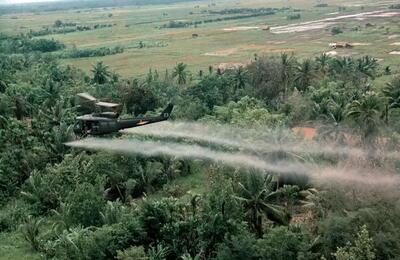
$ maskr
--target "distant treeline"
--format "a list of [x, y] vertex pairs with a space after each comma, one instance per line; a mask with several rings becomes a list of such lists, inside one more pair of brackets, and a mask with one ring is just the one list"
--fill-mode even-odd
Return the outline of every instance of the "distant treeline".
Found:
[[234, 9], [225, 9], [217, 11], [209, 10], [208, 9], [208, 13], [213, 14], [223, 15], [236, 14], [240, 14], [240, 15], [208, 19], [201, 21], [170, 21], [159, 28], [183, 28], [192, 26], [196, 26], [200, 24], [210, 23], [217, 22], [232, 20], [243, 19], [261, 16], [272, 15], [276, 14], [277, 12], [281, 12], [286, 11], [291, 9], [289, 8], [236, 8]]
[[47, 26], [37, 31], [29, 30], [31, 31], [27, 35], [33, 37], [55, 34], [64, 34], [68, 33], [94, 30], [104, 28], [112, 27], [114, 25], [110, 24], [96, 24], [92, 26], [84, 25], [78, 25], [75, 23], [61, 23], [60, 25], [56, 26], [57, 25], [59, 20], [57, 20], [54, 26], [51, 27]]
[[392, 4], [394, 5], [390, 5], [389, 8], [390, 9], [400, 9], [400, 4]]
[[148, 48], [165, 47], [169, 45], [165, 42], [161, 41], [140, 41], [138, 42], [137, 42], [133, 45], [127, 48], [133, 48], [137, 49]]
[[296, 20], [301, 18], [301, 14], [297, 13], [298, 14], [291, 14], [287, 16], [287, 20]]
[[59, 57], [60, 58], [65, 58], [63, 59], [70, 58], [78, 58], [95, 57], [99, 57], [118, 54], [124, 52], [124, 48], [119, 46], [115, 46], [117, 47], [104, 47], [89, 49], [81, 49], [73, 48], [69, 50], [66, 50], [58, 54], [55, 55]]
[[[119, 1], [111, 0], [82, 1], [73, 0], [73, 1], [62, 0], [64, 1], [48, 2], [36, 3], [24, 4], [4, 5], [0, 5], [0, 14], [11, 13], [34, 12], [57, 11], [63, 10], [80, 9], [100, 8], [115, 7], [135, 5], [142, 5], [163, 4], [167, 4], [183, 2], [187, 2], [187, 0], [117, 0]], [[191, 0], [194, 1], [199, 1], [197, 0]]]
[[62, 43], [53, 39], [33, 39], [27, 36], [22, 35], [18, 36], [8, 36], [4, 34], [0, 34], [0, 53], [8, 54], [11, 53], [18, 53], [41, 52], [51, 52], [61, 50], [65, 48], [65, 45]]
[[277, 12], [288, 10], [290, 8], [236, 8], [232, 9], [225, 9], [218, 11], [209, 10], [209, 13], [212, 14], [219, 14], [223, 15], [228, 14], [246, 14], [244, 13], [250, 14], [248, 13], [259, 14], [263, 13], [266, 14], [273, 14]]

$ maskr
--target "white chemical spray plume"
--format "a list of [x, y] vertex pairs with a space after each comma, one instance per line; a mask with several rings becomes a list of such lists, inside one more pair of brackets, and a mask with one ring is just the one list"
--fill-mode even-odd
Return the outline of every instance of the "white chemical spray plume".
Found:
[[[86, 139], [67, 143], [66, 145], [77, 148], [92, 150], [102, 150], [121, 153], [136, 154], [147, 156], [169, 156], [181, 159], [202, 159], [224, 164], [232, 167], [257, 169], [257, 170], [276, 173], [286, 175], [284, 174], [308, 175], [312, 182], [320, 185], [333, 183], [354, 188], [369, 190], [377, 189], [380, 191], [387, 191], [396, 189], [400, 183], [400, 177], [383, 173], [373, 173], [368, 169], [363, 170], [344, 167], [326, 167], [315, 164], [311, 164], [289, 161], [270, 162], [254, 155], [241, 152], [232, 152], [220, 151], [211, 149], [197, 145], [189, 144], [182, 144], [159, 141], [147, 141], [120, 139], [100, 139], [88, 138]], [[392, 195], [397, 196], [397, 192]]]
[[[240, 150], [244, 150], [258, 152], [274, 152], [303, 153], [333, 155], [345, 155], [357, 157], [364, 157], [371, 156], [379, 158], [382, 154], [373, 153], [357, 148], [345, 146], [330, 145], [326, 143], [319, 143], [309, 140], [306, 142], [298, 140], [294, 140], [293, 136], [288, 130], [280, 129], [276, 130], [266, 129], [244, 129], [213, 124], [181, 122], [164, 122], [156, 125], [150, 125], [142, 127], [129, 129], [122, 131], [123, 133], [130, 134], [149, 136], [164, 138], [181, 138], [200, 142], [204, 142], [221, 146], [227, 146], [236, 148]], [[384, 156], [398, 158], [400, 157], [398, 153], [388, 153]]]
[[[96, 139], [90, 138], [66, 144], [72, 147], [94, 150], [102, 150], [148, 156], [156, 156], [163, 155], [178, 158], [203, 159], [235, 167], [250, 168], [283, 174], [289, 174], [293, 173], [306, 174], [316, 183], [333, 183], [338, 182], [344, 185], [353, 185], [377, 188], [392, 187], [400, 184], [400, 178], [385, 172], [377, 173], [367, 169], [360, 170], [353, 165], [345, 167], [332, 167], [302, 162], [302, 163], [291, 160], [270, 162], [265, 157], [257, 156], [258, 152], [278, 152], [319, 154], [342, 155], [349, 155], [353, 158], [361, 158], [363, 162], [371, 153], [362, 149], [345, 146], [335, 146], [327, 144], [323, 144], [309, 140], [305, 141], [294, 138], [290, 130], [252, 129], [243, 129], [235, 127], [201, 123], [177, 122], [164, 122], [158, 124], [124, 130], [125, 133], [161, 138], [185, 139], [181, 141], [195, 141], [212, 145], [215, 148], [207, 148], [198, 144], [170, 142], [165, 140], [159, 141], [147, 141], [123, 139]], [[398, 151], [384, 154], [375, 158], [382, 158], [386, 157], [399, 158]], [[237, 148], [237, 151], [221, 149], [225, 147]]]
[[274, 163], [268, 162], [254, 155], [238, 152], [234, 153], [214, 150], [197, 145], [182, 144], [166, 142], [132, 140], [122, 139], [100, 139], [89, 138], [72, 142], [65, 144], [71, 147], [88, 149], [91, 150], [103, 150], [123, 153], [138, 154], [148, 156], [159, 156], [161, 155], [172, 156], [176, 158], [193, 158], [209, 160], [214, 162], [236, 167], [254, 168], [259, 170], [268, 171], [279, 173], [302, 172], [306, 172], [308, 170], [304, 164], [293, 162], [278, 162]]

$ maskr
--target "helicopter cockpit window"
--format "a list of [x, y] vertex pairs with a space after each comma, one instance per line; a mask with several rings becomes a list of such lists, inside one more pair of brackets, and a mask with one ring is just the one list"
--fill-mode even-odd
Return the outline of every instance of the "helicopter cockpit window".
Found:
[[93, 122], [88, 121], [84, 123], [84, 129], [85, 133], [91, 133], [93, 128]]

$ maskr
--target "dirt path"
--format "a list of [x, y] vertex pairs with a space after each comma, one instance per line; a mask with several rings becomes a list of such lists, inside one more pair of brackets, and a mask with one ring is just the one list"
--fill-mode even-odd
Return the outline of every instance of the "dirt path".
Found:
[[389, 17], [400, 16], [400, 12], [389, 11], [385, 10], [378, 10], [380, 11], [375, 11], [359, 13], [356, 14], [344, 15], [317, 20], [281, 26], [272, 27], [270, 30], [272, 33], [279, 34], [285, 33], [302, 32], [317, 29], [321, 29], [332, 25], [341, 20], [352, 18], [357, 19], [361, 18], [378, 17]]

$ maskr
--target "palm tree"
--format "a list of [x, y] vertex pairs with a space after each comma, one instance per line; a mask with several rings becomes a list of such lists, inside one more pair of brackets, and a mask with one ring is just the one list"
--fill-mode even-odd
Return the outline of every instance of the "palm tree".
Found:
[[238, 89], [242, 89], [245, 87], [247, 80], [247, 70], [246, 70], [241, 66], [238, 67], [238, 68], [234, 70], [233, 75], [234, 87], [234, 89], [235, 93]]
[[182, 166], [180, 161], [176, 160], [174, 160], [168, 157], [164, 157], [163, 159], [162, 157], [162, 168], [161, 170], [163, 174], [167, 177], [167, 179], [171, 181], [172, 180], [179, 176], [181, 174], [181, 170]]
[[342, 125], [343, 121], [345, 117], [345, 108], [344, 104], [339, 104], [332, 100], [330, 100], [329, 104], [329, 108], [327, 114], [325, 118], [327, 122], [321, 129], [321, 136], [327, 139], [333, 139], [333, 141], [338, 142], [342, 144], [344, 144], [345, 140], [345, 133], [343, 132]]
[[295, 63], [296, 62], [292, 55], [290, 56], [286, 53], [282, 53], [280, 58], [281, 60], [281, 74], [282, 80], [284, 87], [284, 96], [285, 98], [288, 91], [289, 83], [293, 75], [293, 71]]
[[356, 66], [357, 71], [362, 74], [373, 79], [374, 79], [376, 72], [376, 68], [378, 67], [378, 63], [376, 59], [375, 58], [371, 58], [368, 56], [364, 56], [364, 57], [357, 59]]
[[175, 67], [173, 72], [172, 74], [172, 78], [176, 78], [177, 76], [177, 81], [179, 85], [181, 85], [186, 84], [188, 75], [187, 69], [187, 65], [183, 63], [178, 63]]
[[400, 77], [396, 78], [391, 82], [389, 84], [388, 82], [386, 87], [382, 90], [384, 97], [386, 100], [385, 111], [384, 115], [386, 124], [388, 124], [389, 118], [389, 113], [391, 109], [393, 109], [400, 108]]
[[7, 81], [1, 80], [0, 81], [0, 93], [5, 93], [6, 90], [8, 86], [6, 82]]
[[296, 68], [296, 70], [295, 81], [300, 91], [305, 91], [309, 86], [314, 76], [312, 65], [312, 61], [308, 59], [304, 61]]
[[234, 196], [237, 200], [242, 201], [247, 212], [246, 213], [250, 226], [256, 233], [258, 237], [262, 237], [263, 233], [262, 222], [264, 215], [270, 220], [279, 224], [287, 225], [290, 220], [290, 216], [285, 212], [283, 207], [275, 204], [276, 199], [280, 192], [275, 190], [276, 185], [273, 181], [272, 175], [270, 174], [263, 176], [259, 173], [255, 172], [251, 172], [247, 177], [245, 183], [238, 183], [238, 189], [237, 196]]
[[45, 86], [40, 90], [42, 91], [41, 96], [43, 103], [46, 107], [51, 107], [55, 105], [60, 96], [60, 89], [59, 84], [50, 79], [48, 79], [45, 84]]
[[389, 107], [389, 109], [400, 108], [400, 77], [398, 77], [391, 82], [386, 84], [388, 85], [382, 91], [384, 95], [387, 100]]
[[98, 84], [102, 84], [106, 83], [111, 75], [109, 71], [108, 70], [108, 66], [104, 65], [102, 61], [98, 61], [95, 65], [94, 64], [91, 71], [93, 74], [93, 82], [97, 83]]
[[381, 112], [381, 101], [377, 95], [373, 92], [367, 92], [367, 94], [363, 96], [360, 100], [353, 101], [349, 108], [349, 112], [347, 114], [348, 117], [353, 119], [358, 123], [363, 133], [363, 137], [365, 141], [374, 134], [378, 128]]
[[161, 260], [166, 259], [171, 250], [167, 247], [162, 246], [161, 244], [157, 244], [157, 246], [155, 247], [150, 247], [148, 254], [149, 254], [149, 260]]
[[30, 243], [30, 244], [35, 251], [39, 251], [40, 247], [39, 235], [40, 229], [43, 219], [39, 218], [40, 219], [36, 219], [29, 215], [26, 220], [26, 221], [21, 227], [21, 233], [22, 233], [25, 240]]
[[316, 62], [318, 71], [321, 73], [322, 77], [326, 77], [325, 76], [328, 70], [328, 66], [330, 58], [325, 52], [318, 57], [316, 57]]
[[342, 75], [340, 76], [347, 75], [345, 76], [352, 74], [354, 70], [354, 62], [352, 58], [350, 57], [344, 57], [342, 58], [337, 58], [331, 59], [331, 61], [329, 64], [329, 70], [333, 73], [337, 75]]

